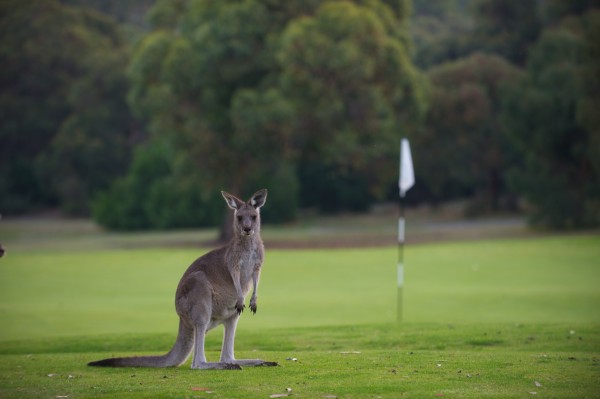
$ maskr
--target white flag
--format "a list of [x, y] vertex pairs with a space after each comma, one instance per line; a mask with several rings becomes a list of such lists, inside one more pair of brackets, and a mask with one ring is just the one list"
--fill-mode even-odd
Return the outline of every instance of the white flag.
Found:
[[415, 181], [414, 172], [410, 148], [409, 143], [407, 139], [402, 139], [400, 147], [400, 173], [399, 184], [400, 196], [403, 197], [405, 196], [407, 191], [414, 185]]

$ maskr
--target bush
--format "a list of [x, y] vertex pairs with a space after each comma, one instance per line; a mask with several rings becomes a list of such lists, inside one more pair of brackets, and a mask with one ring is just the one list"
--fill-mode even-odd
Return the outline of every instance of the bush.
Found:
[[369, 190], [369, 179], [365, 176], [356, 172], [350, 172], [342, 173], [332, 167], [319, 163], [304, 163], [300, 169], [301, 193], [301, 199], [303, 207], [315, 207], [320, 211], [326, 213], [337, 213], [343, 211], [350, 211], [359, 212], [368, 210], [374, 199]]
[[223, 205], [220, 196], [211, 192], [207, 193], [204, 186], [202, 177], [193, 168], [189, 160], [174, 152], [168, 143], [154, 140], [137, 149], [129, 174], [115, 182], [107, 191], [100, 194], [93, 203], [93, 217], [99, 224], [109, 229], [124, 230], [159, 229], [210, 226], [216, 225], [222, 217]]
[[148, 218], [140, 205], [143, 200], [143, 193], [137, 192], [134, 188], [134, 183], [131, 178], [124, 178], [116, 181], [107, 192], [101, 193], [93, 203], [92, 208], [93, 218], [101, 225], [107, 228], [117, 230], [137, 230], [149, 228], [150, 224]]
[[266, 174], [267, 178], [257, 179], [257, 182], [253, 183], [256, 189], [261, 188], [265, 188], [269, 189], [267, 203], [263, 210], [261, 210], [262, 215], [262, 219], [268, 223], [282, 223], [292, 221], [296, 219], [299, 206], [299, 191], [300, 191], [298, 179], [293, 165], [289, 163], [278, 166], [278, 169], [271, 174]]
[[200, 186], [199, 182], [192, 180], [178, 180], [172, 177], [168, 177], [158, 181], [151, 187], [145, 209], [152, 227], [162, 229], [189, 227], [216, 226], [221, 220], [224, 206], [221, 197], [217, 195], [211, 195], [207, 197]]

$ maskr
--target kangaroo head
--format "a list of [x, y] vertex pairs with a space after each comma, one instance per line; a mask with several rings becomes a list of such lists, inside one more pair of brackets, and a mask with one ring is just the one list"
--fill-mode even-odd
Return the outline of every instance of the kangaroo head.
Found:
[[260, 214], [259, 210], [265, 203], [267, 195], [267, 189], [258, 190], [246, 203], [233, 195], [225, 192], [221, 192], [228, 206], [234, 210], [234, 222], [233, 220], [234, 232], [236, 235], [247, 236], [251, 236], [260, 231]]

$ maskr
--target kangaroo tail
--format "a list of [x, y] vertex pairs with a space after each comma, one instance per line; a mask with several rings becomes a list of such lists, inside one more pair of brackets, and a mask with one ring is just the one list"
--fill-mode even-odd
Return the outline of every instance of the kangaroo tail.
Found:
[[173, 347], [167, 354], [160, 356], [145, 356], [135, 357], [109, 358], [88, 363], [88, 366], [107, 367], [174, 367], [182, 364], [189, 358], [194, 346], [194, 330], [192, 326], [187, 325], [180, 319], [178, 335], [175, 343]]

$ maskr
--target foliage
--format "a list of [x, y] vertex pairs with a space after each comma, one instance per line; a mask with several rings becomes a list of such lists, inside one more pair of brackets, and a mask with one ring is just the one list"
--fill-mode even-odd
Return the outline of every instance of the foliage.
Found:
[[[414, 144], [417, 184], [408, 200], [436, 202], [461, 196], [475, 197], [471, 212], [512, 208], [518, 196], [524, 196], [538, 225], [561, 227], [598, 225], [599, 119], [598, 0], [501, 1], [497, 0], [308, 0], [238, 0], [227, 2], [200, 0], [106, 0], [0, 1], [0, 213], [11, 215], [54, 206], [71, 215], [88, 215], [91, 200], [99, 196], [94, 213], [134, 219], [106, 225], [160, 227], [188, 225], [183, 213], [207, 201], [222, 189], [245, 195], [260, 186], [268, 186], [274, 207], [264, 211], [267, 219], [281, 221], [293, 219], [299, 207], [314, 207], [324, 212], [367, 209], [372, 202], [396, 197], [398, 137], [409, 136]], [[143, 179], [133, 162], [130, 149], [144, 142], [141, 154], [169, 143], [163, 171], [145, 188], [136, 180]], [[513, 166], [511, 184], [507, 184], [507, 165]], [[520, 84], [509, 91], [506, 83]]]
[[432, 16], [440, 18], [444, 18], [449, 14], [456, 11], [459, 7], [458, 0], [412, 0], [413, 14], [420, 16], [425, 15]]
[[286, 103], [276, 91], [266, 88], [264, 81], [273, 66], [267, 40], [269, 29], [277, 29], [276, 12], [269, 14], [266, 6], [258, 2], [213, 3], [212, 2], [158, 2], [150, 13], [150, 20], [157, 27], [140, 44], [134, 53], [129, 71], [132, 88], [129, 95], [130, 103], [137, 114], [145, 121], [154, 138], [170, 137], [176, 145], [177, 151], [185, 152], [203, 178], [203, 190], [217, 192], [222, 189], [240, 194], [255, 188], [250, 186], [257, 176], [274, 176], [289, 154], [289, 145], [285, 125], [289, 111]]
[[184, 158], [165, 142], [153, 141], [136, 149], [130, 173], [114, 183], [110, 190], [100, 195], [94, 203], [93, 211], [95, 219], [102, 225], [109, 228], [121, 230], [128, 230], [152, 228], [170, 228], [214, 225], [219, 219], [222, 202], [219, 196], [204, 190], [201, 176], [193, 170], [191, 162]]
[[528, 74], [506, 99], [505, 117], [510, 128], [508, 133], [525, 161], [525, 168], [514, 170], [512, 181], [516, 189], [524, 193], [532, 207], [530, 215], [534, 224], [555, 228], [570, 228], [592, 226], [600, 224], [600, 175], [598, 129], [593, 116], [597, 111], [590, 112], [593, 105], [598, 103], [598, 79], [594, 71], [598, 70], [598, 56], [593, 50], [597, 45], [593, 35], [597, 32], [600, 21], [598, 12], [590, 12], [578, 18], [567, 19], [558, 27], [545, 30], [531, 52], [527, 66]]
[[[330, 2], [321, 6], [313, 17], [298, 19], [289, 24], [282, 36], [277, 56], [281, 68], [280, 87], [285, 97], [291, 102], [294, 112], [292, 121], [296, 137], [302, 141], [301, 164], [312, 164], [327, 171], [323, 176], [327, 179], [313, 183], [309, 180], [303, 180], [305, 192], [313, 191], [314, 184], [331, 187], [336, 193], [335, 197], [320, 197], [331, 199], [351, 195], [339, 202], [331, 201], [328, 206], [336, 205], [339, 211], [346, 202], [353, 207], [365, 208], [372, 198], [382, 197], [388, 183], [395, 178], [396, 144], [399, 131], [416, 125], [423, 110], [422, 82], [409, 60], [404, 32], [392, 11], [383, 6], [375, 7], [361, 6], [346, 2]], [[368, 176], [362, 189], [351, 182], [360, 179], [346, 176]], [[359, 204], [353, 204], [357, 197], [367, 200]], [[330, 186], [332, 180], [326, 176], [335, 176], [335, 186]]]
[[131, 23], [143, 27], [145, 26], [144, 18], [148, 9], [156, 0], [129, 0], [125, 1], [119, 0], [60, 0], [62, 3], [74, 6], [89, 8], [111, 16], [120, 22]]
[[264, 222], [269, 223], [282, 223], [291, 221], [297, 218], [300, 205], [300, 185], [296, 170], [292, 162], [287, 162], [282, 164], [271, 174], [256, 178], [253, 182], [253, 187], [267, 187], [271, 188], [268, 194], [268, 204], [263, 208], [261, 208], [261, 217]]
[[600, 2], [597, 0], [573, 0], [569, 1], [557, 0], [546, 0], [544, 7], [542, 7], [541, 13], [547, 24], [551, 25], [559, 22], [564, 18], [573, 15], [579, 16], [593, 9], [600, 7]]
[[314, 208], [324, 213], [334, 213], [346, 210], [357, 212], [367, 211], [369, 206], [376, 199], [369, 189], [372, 182], [372, 175], [366, 171], [362, 172], [352, 168], [341, 171], [336, 170], [333, 166], [322, 163], [317, 160], [302, 162], [299, 168], [299, 178], [303, 182], [300, 193], [302, 204], [306, 207]]
[[105, 188], [114, 177], [122, 172], [128, 161], [129, 113], [124, 103], [125, 81], [123, 70], [127, 55], [127, 50], [120, 28], [113, 21], [94, 12], [69, 8], [51, 0], [42, 0], [33, 2], [3, 1], [1, 7], [0, 33], [1, 37], [0, 61], [3, 66], [0, 73], [1, 96], [0, 141], [0, 210], [7, 213], [24, 212], [49, 203], [58, 203], [69, 213], [86, 213], [90, 197], [98, 190]]
[[[240, 194], [256, 187], [250, 187], [258, 182], [270, 188], [269, 202], [273, 201], [265, 217], [274, 221], [289, 220], [295, 216], [298, 203], [296, 197], [296, 178], [288, 172], [294, 168], [281, 167], [289, 152], [284, 124], [289, 112], [285, 102], [276, 91], [254, 87], [267, 72], [269, 53], [267, 48], [263, 49], [263, 54], [256, 54], [255, 49], [266, 45], [267, 28], [271, 27], [265, 18], [270, 18], [261, 4], [249, 2], [227, 5], [159, 2], [151, 11], [150, 19], [156, 26], [169, 27], [172, 31], [157, 29], [143, 40], [135, 51], [129, 71], [132, 87], [129, 98], [133, 108], [141, 118], [146, 120], [154, 141], [167, 136], [176, 143], [175, 151], [193, 161], [198, 174], [202, 175], [202, 191], [217, 192], [222, 189]], [[221, 215], [225, 208], [221, 208], [214, 214]], [[214, 13], [218, 13], [222, 19], [214, 19]], [[250, 24], [246, 22], [254, 17], [256, 22]], [[184, 35], [177, 33], [180, 26]]]
[[99, 191], [107, 188], [115, 177], [123, 173], [129, 163], [129, 132], [133, 123], [125, 100], [126, 80], [123, 72], [127, 54], [126, 50], [117, 51], [108, 49], [101, 49], [97, 46], [93, 49], [99, 53], [89, 56], [88, 69], [84, 76], [71, 84], [68, 100], [72, 112], [62, 123], [47, 149], [39, 158], [39, 176], [56, 191], [62, 209], [68, 214], [89, 214], [89, 201]]
[[[204, 175], [207, 191], [225, 187], [230, 191], [247, 193], [258, 176], [277, 176], [281, 166], [317, 160], [336, 174], [354, 172], [369, 176], [366, 198], [381, 197], [393, 176], [390, 167], [395, 161], [395, 152], [391, 149], [401, 125], [412, 126], [423, 107], [419, 76], [410, 63], [403, 21], [407, 12], [403, 2], [368, 2], [363, 5], [346, 2], [305, 3], [252, 1], [221, 3], [183, 1], [176, 3], [159, 1], [149, 14], [155, 28], [135, 50], [129, 72], [132, 85], [129, 100], [137, 115], [145, 120], [153, 136], [172, 136], [178, 148], [186, 152]], [[279, 213], [280, 217], [292, 217], [297, 210], [290, 208], [287, 213]], [[310, 182], [299, 180], [302, 190], [310, 189]], [[290, 206], [299, 206], [296, 199], [285, 201]], [[297, 178], [287, 173], [286, 181], [296, 182]], [[271, 196], [275, 192], [285, 187], [271, 187]], [[288, 198], [299, 190], [290, 190], [285, 193]]]
[[498, 55], [517, 65], [522, 66], [527, 58], [529, 47], [538, 37], [542, 24], [542, 11], [548, 7], [532, 1], [506, 0], [463, 1], [438, 1], [428, 2], [420, 0], [415, 2], [416, 13], [411, 30], [415, 44], [415, 63], [425, 69], [450, 61], [466, 57], [475, 52], [481, 52]]
[[[435, 28], [442, 20], [446, 29], [452, 25], [452, 13], [447, 9], [417, 5], [416, 9], [422, 13], [417, 20], [420, 25], [413, 29], [415, 42], [422, 47], [416, 54], [417, 63], [428, 67], [432, 93], [429, 115], [423, 130], [413, 136], [417, 154], [415, 158], [419, 184], [414, 195], [431, 200], [475, 194], [477, 200], [468, 211], [478, 211], [507, 206], [514, 207], [517, 194], [523, 196], [528, 202], [532, 222], [540, 226], [559, 228], [593, 226], [598, 224], [598, 185], [597, 122], [598, 84], [598, 52], [594, 45], [599, 24], [594, 16], [598, 2], [584, 0], [571, 2], [551, 1], [541, 3], [529, 2], [485, 0], [472, 4], [474, 26], [472, 32], [466, 25], [452, 33]], [[476, 87], [448, 79], [445, 83], [439, 79], [440, 72], [471, 58], [463, 55], [475, 50], [494, 55], [508, 69], [514, 69], [512, 74], [497, 73], [498, 79], [491, 73], [491, 79], [497, 87], [490, 102], [481, 96], [482, 91]], [[445, 40], [454, 40], [459, 46], [447, 45], [440, 49], [435, 46]], [[432, 159], [449, 167], [433, 170]], [[527, 67], [520, 73], [506, 62]], [[422, 32], [425, 26], [433, 26], [432, 33]], [[432, 63], [458, 58], [455, 63]], [[473, 71], [491, 65], [471, 66]], [[448, 91], [448, 87], [461, 87], [460, 91]], [[486, 72], [471, 72], [472, 77]], [[488, 175], [486, 179], [474, 177]], [[461, 134], [452, 133], [457, 128]]]
[[414, 152], [421, 155], [415, 157], [415, 171], [432, 198], [439, 200], [455, 197], [475, 196], [470, 208], [473, 212], [494, 211], [501, 207], [501, 201], [506, 192], [504, 173], [511, 160], [505, 136], [500, 122], [501, 96], [503, 89], [507, 84], [514, 83], [521, 74], [519, 70], [501, 57], [478, 53], [457, 61], [445, 63], [430, 69], [428, 76], [432, 85], [430, 109], [423, 130], [414, 136]]
[[529, 46], [536, 40], [541, 29], [541, 23], [539, 17], [539, 5], [533, 1], [509, 0], [487, 0], [476, 4], [475, 17], [476, 24], [474, 34], [479, 49], [491, 52], [503, 57], [517, 65], [524, 65], [527, 59]]
[[448, 0], [413, 0], [414, 14], [411, 20], [410, 30], [413, 42], [412, 51], [415, 64], [425, 70], [433, 66], [468, 56], [472, 52], [477, 50], [472, 36], [474, 22], [473, 17], [468, 11], [470, 7], [469, 2]]

